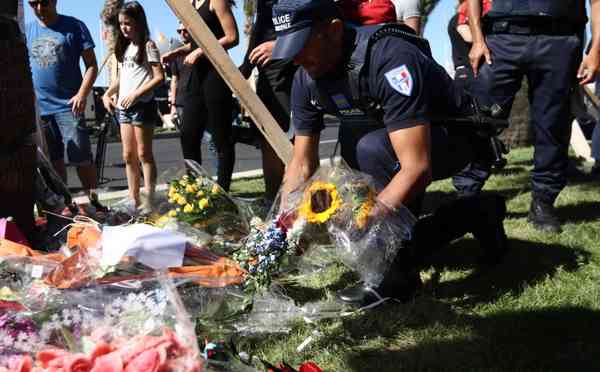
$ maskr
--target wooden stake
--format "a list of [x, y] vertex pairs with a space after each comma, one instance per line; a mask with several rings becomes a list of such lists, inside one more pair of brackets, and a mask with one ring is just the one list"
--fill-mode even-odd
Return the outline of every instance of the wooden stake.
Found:
[[230, 88], [239, 99], [241, 103], [248, 112], [256, 125], [285, 164], [290, 162], [292, 154], [292, 146], [286, 135], [262, 102], [251, 88], [203, 20], [188, 0], [165, 0], [168, 4], [196, 42]]

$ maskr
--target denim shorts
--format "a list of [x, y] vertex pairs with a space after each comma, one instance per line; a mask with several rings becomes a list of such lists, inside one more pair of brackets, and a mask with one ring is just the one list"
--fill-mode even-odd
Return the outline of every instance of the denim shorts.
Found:
[[129, 124], [137, 126], [146, 125], [155, 125], [157, 116], [156, 109], [157, 111], [157, 106], [154, 100], [148, 102], [140, 102], [136, 103], [132, 106], [127, 109], [117, 109], [117, 118], [120, 124]]
[[65, 150], [66, 150], [68, 162], [71, 165], [79, 166], [91, 164], [93, 159], [91, 149], [90, 137], [84, 121], [84, 117], [77, 117], [70, 111], [41, 116], [41, 128], [46, 140], [51, 161], [65, 160]]

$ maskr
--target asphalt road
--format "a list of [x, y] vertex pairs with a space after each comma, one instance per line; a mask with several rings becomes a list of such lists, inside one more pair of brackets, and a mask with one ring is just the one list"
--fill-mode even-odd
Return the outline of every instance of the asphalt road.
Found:
[[[110, 190], [127, 189], [125, 170], [122, 161], [122, 145], [118, 142], [107, 144], [103, 181], [99, 186], [100, 189]], [[179, 137], [159, 135], [154, 141], [154, 153], [157, 164], [159, 177], [167, 170], [181, 165], [183, 160]], [[234, 173], [256, 170], [262, 170], [261, 154], [260, 150], [254, 147], [243, 144], [236, 144], [236, 161]], [[333, 120], [326, 120], [326, 128], [321, 134], [320, 158], [325, 159], [331, 157], [334, 151], [338, 132], [338, 122]], [[214, 155], [207, 148], [204, 142], [202, 146], [203, 160], [203, 165], [211, 174], [215, 174], [211, 167], [214, 162]], [[81, 186], [74, 167], [68, 167], [68, 186], [74, 191], [79, 191]], [[93, 153], [96, 154], [96, 145], [93, 145]]]

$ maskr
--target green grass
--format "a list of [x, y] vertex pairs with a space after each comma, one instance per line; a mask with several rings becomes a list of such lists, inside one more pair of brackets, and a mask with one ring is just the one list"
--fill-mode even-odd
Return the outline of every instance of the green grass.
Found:
[[[391, 303], [358, 315], [320, 322], [313, 326], [298, 324], [289, 334], [241, 340], [240, 347], [270, 361], [286, 360], [294, 366], [305, 360], [314, 360], [326, 371], [600, 371], [600, 182], [571, 182], [557, 199], [558, 212], [565, 222], [563, 234], [552, 235], [536, 231], [526, 221], [531, 195], [529, 180], [532, 149], [515, 149], [510, 153], [508, 166], [489, 180], [484, 191], [500, 193], [507, 197], [508, 216], [505, 225], [510, 242], [510, 251], [502, 264], [488, 271], [480, 270], [474, 259], [480, 252], [478, 245], [470, 236], [455, 242], [435, 257], [431, 266], [421, 272], [427, 287], [416, 300], [408, 304]], [[347, 274], [337, 268], [315, 283], [309, 291], [326, 295], [343, 285]], [[434, 183], [429, 190], [426, 204], [431, 207], [444, 199], [452, 197], [452, 187], [449, 181]], [[244, 192], [246, 196], [261, 193], [261, 180], [235, 182], [233, 188], [234, 194]], [[296, 352], [296, 347], [316, 329], [322, 334], [301, 353]]]

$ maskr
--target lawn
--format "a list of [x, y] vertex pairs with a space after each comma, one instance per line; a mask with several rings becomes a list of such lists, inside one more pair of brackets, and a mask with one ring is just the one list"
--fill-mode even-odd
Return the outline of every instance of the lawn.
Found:
[[[318, 322], [314, 325], [298, 324], [287, 334], [240, 340], [240, 348], [271, 361], [285, 360], [294, 366], [305, 360], [314, 360], [326, 371], [562, 371], [600, 371], [600, 181], [572, 181], [557, 200], [558, 212], [565, 222], [563, 234], [552, 235], [536, 231], [526, 221], [531, 196], [529, 173], [532, 166], [532, 148], [512, 150], [506, 168], [493, 176], [486, 184], [485, 192], [499, 192], [507, 198], [508, 215], [505, 224], [511, 247], [503, 263], [493, 269], [481, 270], [474, 261], [481, 249], [470, 236], [457, 241], [432, 258], [432, 265], [421, 272], [426, 287], [413, 302], [406, 304], [389, 303], [368, 311], [348, 317]], [[311, 296], [324, 298], [348, 283], [348, 274], [338, 267], [326, 272], [321, 280], [307, 284]], [[430, 208], [443, 199], [452, 197], [452, 187], [450, 181], [436, 182], [429, 188], [427, 204]], [[259, 194], [263, 188], [261, 180], [246, 180], [233, 183], [233, 194], [249, 197]], [[320, 335], [300, 353], [295, 350], [316, 329]]]

